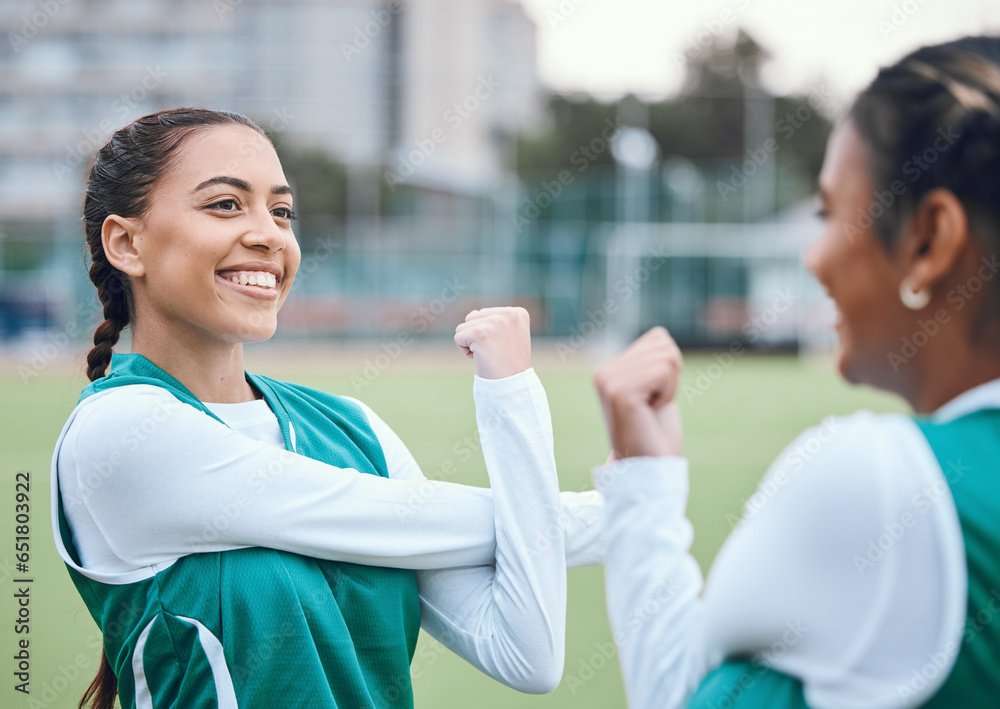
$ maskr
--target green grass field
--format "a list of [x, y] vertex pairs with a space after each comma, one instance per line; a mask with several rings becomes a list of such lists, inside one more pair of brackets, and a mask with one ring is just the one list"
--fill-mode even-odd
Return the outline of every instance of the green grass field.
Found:
[[[3, 432], [0, 501], [0, 658], [0, 706], [11, 709], [26, 707], [74, 707], [97, 667], [99, 635], [53, 547], [49, 510], [49, 472], [52, 446], [85, 381], [82, 376], [50, 367], [26, 383], [17, 376], [16, 364], [0, 374], [0, 428]], [[710, 355], [688, 356], [683, 382], [699, 395], [679, 398], [685, 426], [685, 451], [691, 462], [691, 493], [688, 511], [696, 532], [693, 553], [706, 570], [740, 509], [770, 462], [799, 432], [830, 414], [846, 414], [863, 407], [877, 411], [904, 411], [900, 400], [842, 384], [830, 364], [811, 364], [792, 357], [744, 357], [723, 370]], [[314, 352], [307, 367], [295, 369], [289, 356], [256, 357], [249, 352], [248, 369], [364, 399], [399, 433], [429, 475], [451, 460], [458, 468], [451, 481], [485, 486], [485, 465], [475, 457], [466, 462], [453, 451], [456, 444], [475, 432], [470, 366], [451, 354], [455, 366], [419, 364], [427, 357], [402, 357], [357, 394], [350, 376], [362, 374], [365, 354], [341, 354], [330, 368], [317, 364]], [[623, 688], [616, 658], [602, 661], [611, 636], [605, 612], [602, 569], [588, 568], [570, 571], [566, 665], [562, 685], [544, 697], [519, 694], [486, 677], [424, 636], [412, 663], [417, 707], [624, 707]], [[546, 387], [552, 409], [561, 488], [571, 490], [590, 489], [590, 468], [604, 460], [608, 447], [587, 365], [563, 365], [553, 357], [536, 356], [536, 368]], [[30, 636], [14, 635], [15, 618], [14, 515], [15, 472], [31, 472], [31, 597]], [[15, 693], [14, 660], [17, 638], [30, 637], [31, 696]]]

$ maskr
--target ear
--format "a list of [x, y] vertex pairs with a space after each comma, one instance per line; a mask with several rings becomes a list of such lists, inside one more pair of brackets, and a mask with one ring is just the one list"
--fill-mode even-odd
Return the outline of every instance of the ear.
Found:
[[109, 215], [105, 220], [102, 226], [102, 242], [104, 251], [110, 263], [116, 268], [132, 277], [144, 276], [145, 271], [140, 252], [136, 245], [135, 238], [139, 230], [139, 225], [136, 220], [115, 215]]
[[968, 216], [963, 205], [953, 193], [944, 189], [934, 189], [926, 195], [910, 220], [908, 236], [901, 245], [900, 264], [903, 279], [909, 279], [909, 284], [916, 293], [926, 288], [932, 291], [957, 265], [969, 240]]

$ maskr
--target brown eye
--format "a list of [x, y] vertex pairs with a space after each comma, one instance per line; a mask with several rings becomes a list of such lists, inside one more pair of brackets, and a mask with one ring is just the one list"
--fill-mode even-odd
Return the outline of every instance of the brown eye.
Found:
[[220, 211], [235, 211], [239, 208], [235, 199], [226, 199], [209, 205], [209, 209], [216, 209]]

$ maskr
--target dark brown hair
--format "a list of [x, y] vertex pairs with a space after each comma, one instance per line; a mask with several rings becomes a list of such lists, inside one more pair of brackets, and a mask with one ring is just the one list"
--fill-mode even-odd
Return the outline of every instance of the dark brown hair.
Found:
[[104, 376], [111, 357], [112, 350], [124, 328], [134, 321], [133, 295], [128, 276], [110, 264], [104, 252], [102, 242], [102, 228], [107, 216], [139, 217], [148, 209], [152, 188], [168, 168], [177, 149], [188, 136], [207, 127], [226, 124], [246, 126], [264, 135], [263, 131], [249, 119], [239, 114], [198, 108], [180, 108], [147, 115], [116, 131], [98, 152], [88, 178], [83, 208], [83, 219], [87, 243], [91, 257], [90, 278], [96, 287], [105, 318], [94, 332], [94, 346], [87, 355], [88, 376], [91, 381]]
[[887, 248], [894, 246], [903, 225], [930, 191], [940, 188], [948, 189], [964, 204], [974, 230], [990, 251], [997, 251], [997, 227], [1000, 217], [1000, 37], [979, 36], [918, 49], [890, 67], [883, 68], [869, 86], [856, 98], [849, 115], [867, 148], [869, 171], [874, 191], [885, 209], [872, 215], [878, 237]]
[[[117, 131], [97, 153], [88, 178], [83, 208], [83, 222], [91, 259], [89, 273], [103, 307], [104, 321], [97, 326], [94, 335], [94, 346], [87, 355], [88, 376], [91, 381], [104, 376], [114, 347], [122, 331], [134, 321], [133, 294], [128, 276], [108, 262], [102, 243], [102, 227], [108, 216], [139, 217], [148, 209], [153, 188], [158, 180], [168, 169], [177, 149], [187, 137], [208, 127], [220, 125], [243, 125], [266, 135], [255, 123], [240, 114], [197, 108], [180, 108], [151, 114], [138, 119]], [[78, 703], [81, 708], [90, 703], [91, 709], [112, 709], [117, 695], [117, 676], [103, 652], [101, 663], [96, 676]]]

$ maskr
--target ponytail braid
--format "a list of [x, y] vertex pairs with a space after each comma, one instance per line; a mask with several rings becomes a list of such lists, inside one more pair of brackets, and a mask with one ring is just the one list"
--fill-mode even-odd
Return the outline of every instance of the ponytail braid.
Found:
[[110, 264], [101, 248], [97, 254], [92, 254], [93, 262], [89, 271], [91, 280], [97, 288], [99, 298], [102, 304], [105, 320], [96, 327], [94, 335], [94, 346], [87, 355], [88, 378], [92, 381], [104, 376], [111, 359], [113, 347], [118, 341], [121, 333], [132, 321], [132, 307], [131, 289], [126, 275]]

